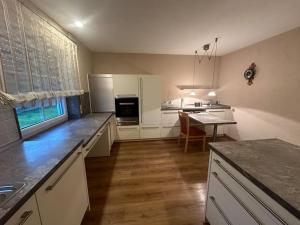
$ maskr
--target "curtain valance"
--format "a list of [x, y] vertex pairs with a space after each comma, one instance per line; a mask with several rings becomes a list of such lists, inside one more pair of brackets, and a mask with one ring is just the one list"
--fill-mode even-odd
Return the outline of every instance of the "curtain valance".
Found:
[[12, 104], [22, 103], [38, 99], [78, 95], [83, 93], [80, 87], [80, 82], [78, 70], [77, 49], [77, 45], [66, 36], [48, 23], [35, 13], [16, 0], [0, 0], [0, 42], [1, 78], [0, 101]]

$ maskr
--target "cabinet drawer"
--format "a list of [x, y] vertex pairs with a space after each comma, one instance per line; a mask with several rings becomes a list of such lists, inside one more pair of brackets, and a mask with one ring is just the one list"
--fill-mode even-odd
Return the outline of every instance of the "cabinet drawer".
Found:
[[176, 126], [163, 126], [161, 129], [161, 137], [163, 138], [167, 138], [178, 137], [180, 132], [180, 127]]
[[41, 219], [43, 225], [64, 225], [69, 224], [76, 225], [80, 225], [84, 215], [88, 207], [88, 196], [86, 179], [85, 174], [85, 169], [81, 149], [77, 149], [68, 159], [40, 188], [36, 193], [37, 202], [38, 202]]
[[32, 196], [13, 216], [4, 224], [7, 225], [18, 225], [22, 224], [27, 225], [41, 225], [40, 216], [39, 218], [39, 213], [36, 201], [35, 196]]
[[215, 199], [215, 201], [219, 203], [218, 204], [222, 212], [224, 212], [225, 218], [229, 218], [228, 219], [232, 225], [239, 225], [243, 224], [252, 225], [259, 225], [256, 221], [243, 206], [239, 204], [239, 203], [231, 191], [228, 187], [224, 185], [223, 181], [218, 177], [215, 172], [214, 172], [210, 174], [209, 188], [208, 197], [210, 199]]
[[121, 140], [129, 140], [140, 139], [140, 137], [139, 126], [119, 126], [117, 127], [118, 139]]
[[272, 199], [250, 181], [231, 166], [216, 154], [212, 152], [211, 170], [210, 177], [212, 177], [215, 172], [227, 187], [228, 186], [244, 206], [244, 208], [247, 208], [259, 222], [260, 224], [277, 225], [295, 224], [299, 224], [299, 220], [297, 219]]
[[141, 126], [140, 131], [140, 135], [142, 139], [144, 139], [159, 138], [160, 136], [160, 129], [159, 125], [155, 126]]
[[225, 215], [216, 201], [214, 197], [210, 196], [207, 200], [206, 217], [209, 221], [211, 225], [231, 225], [231, 224], [228, 219]]
[[179, 118], [178, 111], [172, 110], [168, 111], [162, 111], [161, 114], [161, 124], [164, 125], [170, 125], [179, 126]]

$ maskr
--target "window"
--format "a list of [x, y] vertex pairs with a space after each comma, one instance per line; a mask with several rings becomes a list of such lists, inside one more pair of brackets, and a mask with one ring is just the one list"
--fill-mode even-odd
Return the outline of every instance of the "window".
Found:
[[55, 99], [50, 99], [40, 100], [33, 103], [27, 103], [23, 105], [16, 108], [16, 111], [20, 128], [23, 135], [23, 131], [31, 129], [31, 128], [39, 126], [39, 129], [50, 122], [62, 117], [66, 117], [66, 113], [65, 100], [62, 98], [57, 98]]

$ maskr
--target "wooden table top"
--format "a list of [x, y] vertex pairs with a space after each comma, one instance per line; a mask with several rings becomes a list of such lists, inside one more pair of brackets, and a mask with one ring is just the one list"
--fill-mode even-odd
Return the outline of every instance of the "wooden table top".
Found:
[[233, 120], [225, 120], [211, 114], [207, 113], [191, 113], [190, 115], [189, 113], [189, 118], [193, 119], [193, 120], [198, 122], [204, 125], [220, 125], [233, 124], [237, 124], [237, 122]]

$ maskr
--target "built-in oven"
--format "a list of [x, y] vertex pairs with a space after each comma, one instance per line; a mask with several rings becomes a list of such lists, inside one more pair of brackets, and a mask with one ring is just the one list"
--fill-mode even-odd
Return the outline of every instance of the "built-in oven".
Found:
[[139, 101], [138, 97], [122, 97], [120, 98], [115, 98], [115, 106], [116, 112], [117, 125], [121, 126], [132, 125], [138, 125], [139, 123]]

